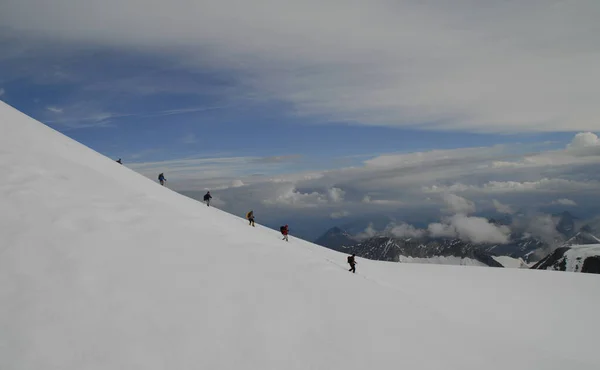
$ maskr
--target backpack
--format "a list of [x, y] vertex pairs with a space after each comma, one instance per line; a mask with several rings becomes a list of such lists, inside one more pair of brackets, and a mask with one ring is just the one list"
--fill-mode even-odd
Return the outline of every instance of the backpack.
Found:
[[280, 228], [280, 232], [283, 233], [285, 229], [285, 226], [281, 226]]
[[253, 212], [249, 212], [246, 214], [246, 218], [249, 219], [251, 219], [249, 218], [253, 215], [251, 213]]
[[354, 262], [354, 258], [352, 256], [348, 256], [347, 259], [348, 263], [351, 264]]

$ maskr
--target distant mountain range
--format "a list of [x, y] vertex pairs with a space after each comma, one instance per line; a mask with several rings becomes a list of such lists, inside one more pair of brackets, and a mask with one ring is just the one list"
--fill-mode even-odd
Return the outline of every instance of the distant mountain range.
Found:
[[[397, 238], [385, 236], [376, 236], [357, 243], [348, 245], [347, 243], [340, 244], [333, 246], [333, 244], [325, 245], [331, 249], [350, 254], [354, 253], [360, 257], [376, 260], [399, 262], [406, 261], [403, 257], [415, 258], [423, 262], [427, 259], [443, 257], [455, 257], [461, 261], [456, 264], [479, 264], [473, 262], [477, 261], [481, 265], [496, 267], [504, 267], [500, 263], [496, 261], [490, 253], [472, 244], [457, 240], [440, 239], [427, 241], [407, 238], [408, 239]], [[330, 241], [342, 241], [345, 235], [334, 233], [333, 237], [329, 238]]]
[[[415, 238], [400, 238], [389, 235], [379, 235], [364, 239], [339, 227], [332, 227], [314, 242], [331, 249], [369, 259], [386, 261], [476, 265], [496, 267], [527, 267], [541, 259], [552, 250], [553, 246], [542, 240], [525, 233], [514, 232], [508, 244], [475, 244], [456, 239], [433, 238], [426, 236]], [[554, 241], [554, 245], [565, 246], [587, 244], [600, 244], [600, 239], [591, 233], [595, 231], [594, 225], [585, 225], [578, 230], [576, 226], [576, 218], [568, 212], [552, 215], [557, 218], [556, 223], [556, 230], [562, 237]], [[510, 225], [512, 220], [508, 217], [500, 219], [489, 219], [490, 223], [501, 225]]]

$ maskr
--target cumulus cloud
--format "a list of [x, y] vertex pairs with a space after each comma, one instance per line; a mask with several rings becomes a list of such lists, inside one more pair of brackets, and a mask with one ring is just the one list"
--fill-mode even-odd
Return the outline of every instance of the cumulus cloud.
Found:
[[274, 199], [263, 200], [265, 204], [276, 205], [286, 205], [296, 207], [316, 207], [320, 205], [333, 204], [338, 204], [343, 202], [345, 193], [342, 189], [335, 187], [330, 188], [325, 192], [314, 191], [304, 192], [296, 188], [289, 183], [282, 192], [281, 190]]
[[544, 214], [540, 214], [533, 217], [518, 221], [518, 223], [514, 226], [523, 227], [526, 232], [530, 235], [540, 239], [550, 246], [557, 246], [564, 238], [557, 230], [558, 220], [550, 215]]
[[267, 205], [282, 205], [301, 208], [308, 207], [314, 208], [320, 205], [328, 204], [328, 200], [326, 196], [320, 193], [315, 191], [307, 193], [301, 191], [290, 185], [288, 188], [281, 191], [274, 198], [263, 200], [263, 203]]
[[458, 237], [456, 230], [452, 225], [441, 223], [432, 223], [428, 225], [428, 231], [432, 237], [437, 238], [454, 238]]
[[379, 234], [372, 223], [370, 223], [366, 229], [362, 232], [356, 235], [357, 240], [364, 240], [375, 236]]
[[231, 185], [232, 187], [236, 188], [241, 187], [245, 185], [243, 181], [238, 179], [235, 180], [234, 179]]
[[585, 132], [583, 133], [578, 133], [574, 138], [568, 145], [568, 149], [577, 149], [598, 146], [600, 146], [600, 138], [595, 134], [591, 132]]
[[462, 197], [458, 196], [454, 194], [443, 194], [443, 200], [447, 207], [446, 212], [458, 214], [458, 213], [463, 214], [467, 214], [475, 212], [476, 208], [474, 203]]
[[508, 205], [502, 203], [495, 199], [492, 200], [492, 201], [495, 208], [498, 213], [507, 214], [514, 214], [514, 210]]
[[441, 222], [430, 223], [425, 230], [406, 223], [390, 223], [383, 231], [379, 232], [370, 224], [364, 231], [359, 234], [360, 239], [364, 239], [379, 235], [384, 235], [402, 238], [418, 238], [416, 239], [429, 238], [460, 239], [465, 242], [492, 244], [506, 244], [509, 240], [511, 230], [508, 226], [491, 224], [487, 219], [480, 217], [467, 216], [462, 214], [459, 214], [444, 218]]
[[556, 205], [569, 206], [577, 206], [577, 203], [574, 201], [570, 199], [564, 198], [560, 198], [562, 199], [558, 199], [552, 202], [552, 204]]
[[510, 233], [510, 229], [505, 226], [499, 226], [491, 224], [487, 219], [479, 217], [468, 217], [460, 215], [452, 216], [451, 223], [455, 228], [459, 237], [463, 240], [470, 241], [474, 243], [496, 243], [503, 244], [508, 242]]
[[390, 225], [388, 232], [392, 235], [396, 237], [403, 238], [423, 238], [426, 234], [426, 230], [416, 228], [412, 225], [404, 223], [397, 225]]
[[511, 230], [505, 226], [499, 226], [491, 224], [487, 219], [479, 217], [471, 217], [459, 214], [448, 218], [445, 223], [433, 223], [428, 226], [428, 230], [432, 237], [454, 238], [458, 238], [464, 241], [476, 243], [504, 244], [508, 242]]
[[345, 192], [341, 189], [336, 187], [333, 187], [328, 190], [329, 199], [333, 202], [336, 203], [342, 202], [344, 199]]
[[[255, 157], [198, 158], [149, 163], [128, 163], [127, 165], [155, 180], [157, 173], [165, 172], [173, 189], [191, 191], [208, 188], [219, 189], [227, 205], [226, 210], [239, 214], [247, 208], [256, 209], [258, 202], [275, 218], [297, 216], [320, 227], [324, 221], [330, 221], [332, 215], [341, 216], [340, 212], [348, 212], [348, 223], [360, 218], [367, 222], [378, 216], [390, 216], [411, 223], [428, 223], [442, 215], [473, 215], [479, 204], [492, 205], [501, 213], [512, 213], [517, 204], [519, 209], [526, 212], [549, 205], [560, 199], [574, 199], [578, 201], [577, 207], [589, 209], [588, 213], [600, 208], [600, 175], [597, 170], [600, 160], [600, 155], [587, 155], [583, 159], [566, 150], [539, 151], [537, 160], [528, 161], [539, 167], [504, 166], [498, 167], [490, 166], [495, 160], [513, 158], [519, 163], [533, 156], [518, 145], [502, 147], [477, 148], [417, 153], [382, 155], [367, 161], [362, 165], [319, 171], [265, 175], [247, 175], [247, 173], [263, 174], [286, 168], [286, 164], [271, 159], [262, 161]], [[433, 233], [458, 235], [456, 229], [445, 222], [431, 226]], [[536, 148], [538, 144], [528, 144], [526, 149]], [[585, 204], [579, 201], [583, 196], [586, 200]]]

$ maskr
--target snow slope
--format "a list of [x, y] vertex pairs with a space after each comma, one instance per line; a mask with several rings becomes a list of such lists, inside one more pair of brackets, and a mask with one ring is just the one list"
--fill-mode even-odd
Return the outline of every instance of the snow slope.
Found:
[[515, 258], [508, 256], [493, 256], [494, 259], [501, 264], [506, 268], [530, 268], [530, 264], [529, 266], [522, 258]]
[[346, 272], [345, 255], [294, 238], [282, 243], [277, 232], [259, 226], [251, 229], [244, 220], [206, 206], [168, 190], [0, 103], [0, 169], [4, 179], [0, 184], [0, 326], [0, 370], [161, 369], [414, 369], [600, 369], [600, 358], [596, 355], [600, 294], [600, 279], [594, 275], [506, 269], [387, 263], [359, 259], [357, 275]]
[[539, 269], [559, 271], [575, 272], [600, 273], [600, 244], [593, 245], [578, 245], [559, 247], [539, 262], [532, 267], [535, 269]]
[[[438, 264], [448, 265], [463, 266], [487, 266], [487, 265], [475, 259], [469, 258], [464, 258], [453, 256], [440, 256], [425, 258], [410, 257], [404, 256], [399, 256], [399, 262], [404, 263]], [[501, 263], [500, 261], [497, 262]]]
[[600, 244], [593, 245], [581, 245], [571, 246], [569, 250], [565, 252], [564, 257], [566, 261], [566, 271], [579, 272], [583, 266], [583, 262], [589, 257], [600, 256]]

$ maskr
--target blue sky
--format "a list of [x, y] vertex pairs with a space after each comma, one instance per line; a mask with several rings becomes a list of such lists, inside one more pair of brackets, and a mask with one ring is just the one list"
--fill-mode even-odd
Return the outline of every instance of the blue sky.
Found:
[[477, 212], [493, 212], [510, 208], [555, 209], [568, 205], [590, 214], [578, 198], [595, 187], [597, 156], [600, 108], [600, 75], [593, 73], [600, 64], [600, 31], [596, 17], [599, 2], [530, 2], [460, 1], [450, 7], [445, 1], [361, 2], [303, 0], [286, 2], [188, 1], [89, 0], [83, 8], [77, 1], [6, 0], [0, 18], [0, 99], [112, 159], [122, 158], [127, 166], [153, 179], [164, 171], [172, 189], [193, 193], [216, 189], [216, 204], [236, 214], [251, 206], [277, 218], [294, 217], [318, 223], [334, 223], [385, 214], [418, 222], [443, 217], [449, 193], [475, 203]]
[[[44, 46], [1, 62], [0, 80], [4, 91], [3, 100], [54, 128], [108, 156], [131, 162], [157, 161], [191, 157], [256, 156], [298, 156], [291, 166], [293, 171], [332, 168], [360, 163], [364, 159], [391, 152], [408, 152], [492, 145], [504, 143], [553, 141], [564, 146], [572, 137], [572, 133], [520, 133], [498, 134], [426, 129], [427, 122], [416, 122], [414, 127], [389, 127], [364, 124], [360, 122], [333, 121], [322, 115], [298, 115], [291, 104], [273, 99], [253, 99], [236, 88], [236, 72], [224, 70], [190, 71], [173, 67], [174, 60], [147, 53], [96, 48], [72, 51], [65, 45], [53, 51]], [[10, 50], [16, 40], [7, 40], [2, 47]]]

